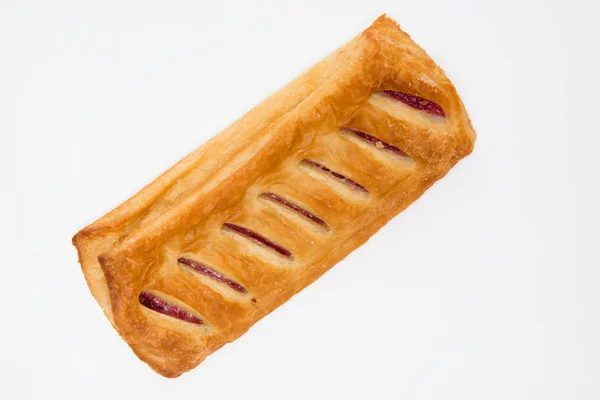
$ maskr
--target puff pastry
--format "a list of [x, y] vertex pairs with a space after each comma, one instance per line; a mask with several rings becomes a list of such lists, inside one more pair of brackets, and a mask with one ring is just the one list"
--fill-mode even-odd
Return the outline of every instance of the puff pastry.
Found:
[[301, 75], [181, 161], [120, 206], [76, 234], [73, 239], [87, 283], [111, 323], [140, 359], [165, 377], [175, 377], [191, 369], [223, 345], [239, 337], [264, 316], [296, 294], [363, 243], [393, 217], [404, 209], [473, 149], [475, 134], [463, 105], [453, 85], [426, 53], [385, 14], [364, 32]]

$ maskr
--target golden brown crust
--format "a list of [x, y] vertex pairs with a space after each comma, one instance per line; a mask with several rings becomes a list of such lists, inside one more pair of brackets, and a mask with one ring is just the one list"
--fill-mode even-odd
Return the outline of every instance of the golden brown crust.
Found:
[[[73, 239], [90, 289], [119, 333], [141, 359], [164, 376], [174, 377], [196, 366], [209, 354], [238, 337], [259, 320], [308, 285], [367, 240], [390, 219], [404, 209], [473, 148], [475, 134], [456, 90], [436, 64], [389, 18], [382, 16], [367, 30], [241, 118], [228, 129], [191, 154], [115, 210], [78, 233]], [[159, 314], [140, 305], [138, 297], [142, 291], [150, 291], [201, 317], [205, 324], [196, 325]], [[435, 118], [378, 93], [383, 89], [413, 94], [441, 105], [446, 119]], [[188, 257], [241, 284], [248, 291], [243, 293], [177, 263], [178, 257]], [[328, 230], [305, 217], [259, 195], [271, 192], [324, 220]], [[269, 247], [223, 226], [224, 222], [250, 230], [274, 243]], [[340, 131], [343, 126], [360, 130], [380, 140], [375, 146]], [[407, 153], [410, 159], [385, 151], [383, 142]], [[345, 177], [339, 178], [313, 165], [321, 165]]]

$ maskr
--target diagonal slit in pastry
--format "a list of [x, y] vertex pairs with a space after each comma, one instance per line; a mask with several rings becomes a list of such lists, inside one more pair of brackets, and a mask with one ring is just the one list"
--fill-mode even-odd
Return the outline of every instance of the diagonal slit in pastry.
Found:
[[293, 254], [289, 250], [258, 233], [250, 229], [236, 224], [230, 223], [223, 223], [222, 230], [226, 232], [232, 232], [253, 242], [268, 249], [273, 251], [279, 255], [288, 259], [294, 259]]
[[259, 198], [263, 199], [279, 207], [283, 210], [287, 210], [291, 212], [294, 216], [299, 216], [306, 221], [310, 222], [314, 226], [318, 226], [322, 230], [326, 232], [330, 229], [328, 225], [325, 221], [303, 207], [274, 193], [269, 192], [265, 192], [260, 194]]
[[357, 129], [344, 127], [339, 130], [341, 135], [346, 137], [351, 140], [355, 140], [359, 143], [368, 145], [372, 149], [385, 152], [394, 156], [405, 163], [412, 164], [412, 159], [402, 150], [378, 138]]
[[248, 292], [246, 288], [235, 280], [216, 270], [207, 266], [203, 263], [196, 261], [186, 257], [179, 257], [177, 260], [180, 265], [184, 265], [186, 270], [193, 271], [194, 274], [198, 274], [220, 283], [239, 293], [246, 293]]
[[[245, 333], [251, 326], [314, 281], [359, 246], [416, 199], [473, 149], [476, 136], [464, 107], [452, 83], [422, 49], [389, 18], [382, 15], [373, 25], [242, 117], [230, 127], [172, 167], [130, 199], [75, 235], [73, 239], [88, 286], [108, 318], [139, 358], [165, 377], [175, 377], [193, 368], [214, 351]], [[266, 212], [255, 199], [267, 188], [286, 202], [274, 200], [284, 212]], [[287, 211], [315, 226], [324, 223], [329, 229], [326, 234], [311, 230], [293, 229]], [[202, 266], [183, 265], [194, 273], [182, 273], [181, 257], [196, 262], [193, 254], [202, 254]], [[252, 246], [272, 253], [273, 257], [256, 257], [250, 252], [238, 251]], [[351, 126], [351, 140], [359, 141], [361, 148], [340, 137], [338, 130]], [[406, 161], [410, 168], [399, 168], [398, 160]], [[290, 262], [284, 269], [277, 265], [281, 259]]]
[[365, 198], [369, 196], [369, 191], [364, 186], [350, 178], [334, 170], [333, 170], [319, 162], [309, 159], [302, 159], [299, 165], [304, 168], [309, 174], [317, 179], [326, 183], [337, 183], [337, 187], [341, 188], [343, 187], [360, 196]]
[[143, 290], [139, 295], [138, 299], [141, 305], [154, 312], [174, 319], [197, 325], [204, 325], [203, 319], [194, 312], [190, 310], [189, 306], [176, 304], [176, 301], [165, 299], [166, 295], [158, 295], [150, 291]]

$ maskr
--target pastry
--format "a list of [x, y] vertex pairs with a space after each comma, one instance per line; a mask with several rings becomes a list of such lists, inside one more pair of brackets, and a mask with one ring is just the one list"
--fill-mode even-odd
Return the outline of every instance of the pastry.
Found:
[[139, 358], [165, 377], [175, 377], [193, 368], [220, 347], [244, 334], [252, 325], [293, 296], [366, 241], [389, 220], [404, 209], [473, 149], [475, 133], [457, 91], [439, 67], [388, 17], [382, 16], [368, 29], [284, 87], [204, 145], [197, 149], [117, 208], [76, 234], [73, 239], [87, 283], [109, 320]]

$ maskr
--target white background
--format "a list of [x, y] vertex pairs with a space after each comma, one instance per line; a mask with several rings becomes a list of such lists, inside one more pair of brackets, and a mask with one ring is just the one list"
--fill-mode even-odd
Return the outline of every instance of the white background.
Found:
[[[598, 14], [593, 1], [401, 1], [305, 1], [301, 3], [233, 1], [0, 1], [0, 119], [2, 178], [2, 301], [0, 397], [4, 399], [324, 399], [600, 399], [600, 291], [598, 165]], [[109, 325], [87, 289], [70, 239], [74, 233], [133, 194], [173, 163], [235, 120], [258, 102], [361, 31], [386, 11], [443, 67], [461, 93], [479, 136], [474, 153], [368, 242], [314, 284], [192, 371], [173, 381], [162, 378], [137, 359]]]

